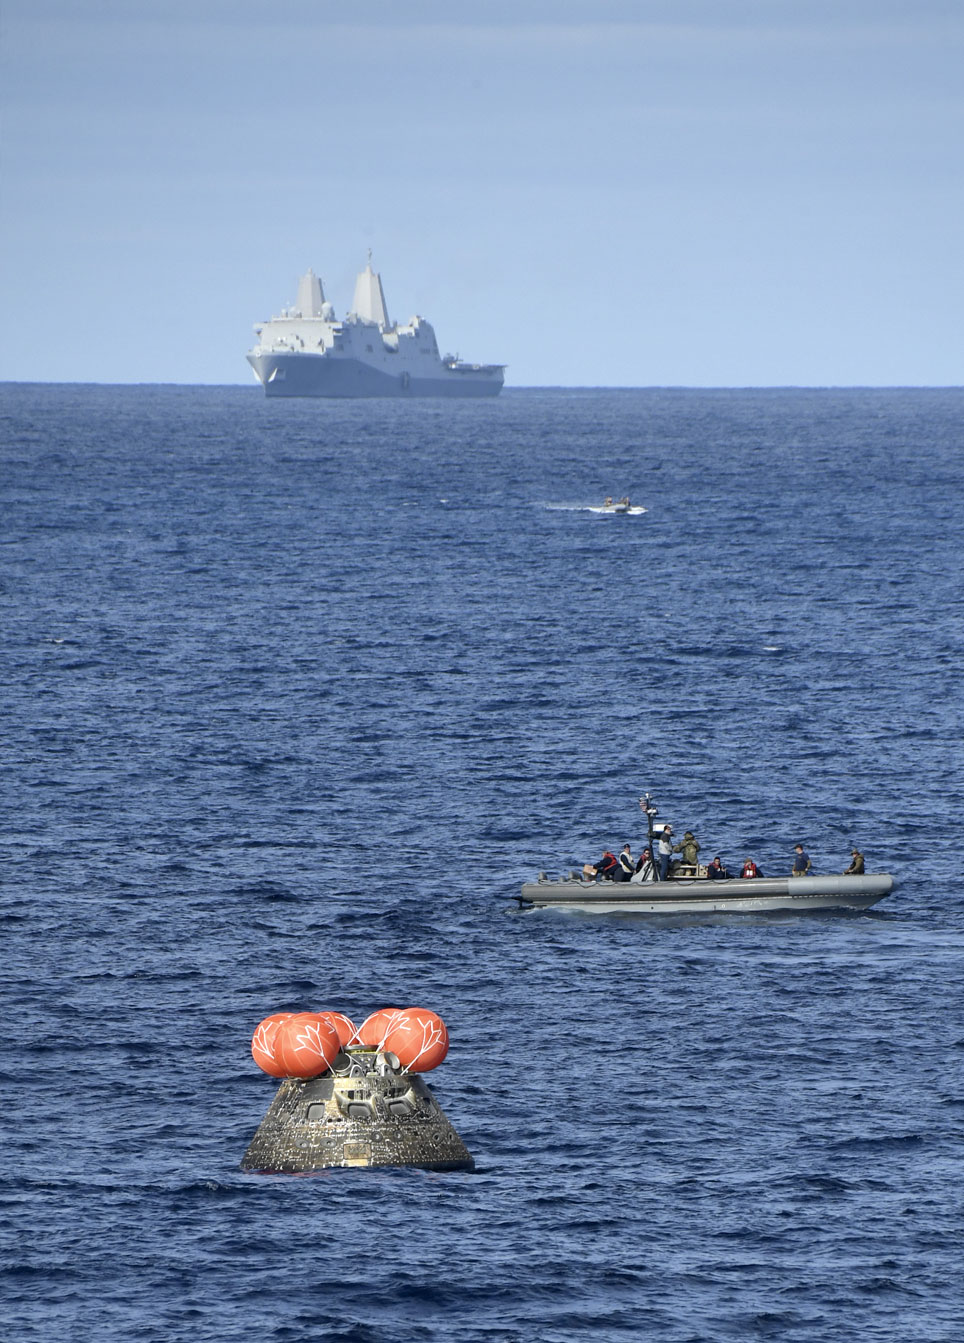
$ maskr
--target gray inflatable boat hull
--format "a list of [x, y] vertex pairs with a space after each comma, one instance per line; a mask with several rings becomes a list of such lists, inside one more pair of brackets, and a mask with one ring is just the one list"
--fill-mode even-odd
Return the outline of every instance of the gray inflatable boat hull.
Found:
[[519, 901], [522, 907], [555, 907], [595, 913], [635, 912], [656, 914], [787, 911], [792, 912], [835, 909], [859, 910], [871, 907], [892, 891], [895, 879], [886, 873], [855, 876], [837, 875], [814, 875], [798, 877], [711, 880], [699, 878], [676, 879], [665, 882], [632, 883], [565, 881], [541, 881], [523, 884]]

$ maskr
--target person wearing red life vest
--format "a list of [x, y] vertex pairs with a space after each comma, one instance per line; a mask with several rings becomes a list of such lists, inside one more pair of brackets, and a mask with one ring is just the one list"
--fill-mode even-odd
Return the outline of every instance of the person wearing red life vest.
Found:
[[762, 877], [763, 873], [751, 858], [747, 858], [744, 863], [740, 875], [744, 878], [749, 878]]
[[618, 864], [615, 854], [607, 850], [597, 864], [586, 863], [583, 868], [583, 876], [592, 879], [598, 876], [610, 880], [614, 879], [615, 874]]

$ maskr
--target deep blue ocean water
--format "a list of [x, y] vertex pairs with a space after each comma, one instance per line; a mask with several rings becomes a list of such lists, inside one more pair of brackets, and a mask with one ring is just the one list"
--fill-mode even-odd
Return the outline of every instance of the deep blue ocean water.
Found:
[[[0, 842], [5, 1160], [0, 1219], [3, 1336], [20, 1341], [452, 1343], [648, 1339], [956, 1343], [964, 1334], [964, 904], [962, 664], [964, 652], [964, 391], [509, 391], [492, 404], [267, 402], [255, 388], [3, 386], [0, 390], [3, 828]], [[476, 1174], [346, 1170], [304, 1177], [242, 1175], [237, 1165], [275, 1090], [248, 1055], [252, 1027], [270, 1011], [333, 1007], [360, 1019], [376, 1007], [413, 1003], [438, 1009], [450, 1028], [452, 1051], [428, 1082], [478, 1162]], [[518, 912], [511, 896], [540, 868], [558, 871], [643, 835], [637, 796], [647, 788], [672, 822], [735, 865], [751, 852], [769, 874], [787, 870], [798, 839], [821, 872], [844, 869], [852, 842], [900, 883], [892, 896], [864, 915], [649, 919]], [[650, 511], [640, 517], [599, 517], [580, 508], [626, 492]]]

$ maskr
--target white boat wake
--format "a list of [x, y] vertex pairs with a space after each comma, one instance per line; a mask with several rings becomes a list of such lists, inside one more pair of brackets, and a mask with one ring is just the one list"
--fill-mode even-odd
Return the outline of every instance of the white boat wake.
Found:
[[598, 515], [615, 515], [638, 516], [649, 512], [646, 507], [638, 505], [583, 505], [553, 504], [545, 504], [547, 511], [563, 511], [586, 512]]

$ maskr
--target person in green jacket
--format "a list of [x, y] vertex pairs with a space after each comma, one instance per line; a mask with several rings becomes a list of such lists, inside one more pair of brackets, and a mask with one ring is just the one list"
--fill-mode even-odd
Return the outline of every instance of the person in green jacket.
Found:
[[694, 867], [698, 865], [698, 856], [700, 845], [691, 831], [687, 830], [684, 834], [683, 840], [673, 847], [673, 852], [682, 852], [682, 864]]
[[864, 874], [865, 868], [864, 857], [855, 846], [852, 850], [852, 860], [850, 866], [845, 870], [844, 875], [859, 875]]

